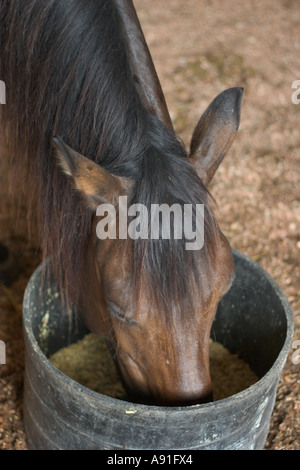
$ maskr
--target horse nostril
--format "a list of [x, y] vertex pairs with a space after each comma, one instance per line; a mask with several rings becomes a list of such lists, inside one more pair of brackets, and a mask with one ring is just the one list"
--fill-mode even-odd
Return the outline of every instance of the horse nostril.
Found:
[[129, 353], [118, 351], [116, 358], [116, 363], [118, 371], [124, 387], [130, 399], [141, 403], [145, 403], [145, 396], [147, 401], [149, 396], [148, 386], [147, 379], [146, 380], [147, 375], [143, 369]]

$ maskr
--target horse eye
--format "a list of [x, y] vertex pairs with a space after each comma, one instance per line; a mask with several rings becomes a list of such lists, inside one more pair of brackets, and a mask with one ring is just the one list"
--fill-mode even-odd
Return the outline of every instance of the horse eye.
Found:
[[136, 325], [136, 322], [131, 319], [129, 319], [119, 306], [114, 303], [110, 301], [107, 301], [107, 306], [109, 311], [112, 315], [114, 317], [132, 326]]

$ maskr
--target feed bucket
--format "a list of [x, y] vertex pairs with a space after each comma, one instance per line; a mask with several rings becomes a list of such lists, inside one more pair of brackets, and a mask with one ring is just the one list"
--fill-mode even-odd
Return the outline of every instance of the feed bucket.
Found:
[[256, 262], [234, 250], [236, 276], [232, 287], [220, 303], [212, 329], [212, 337], [250, 364], [259, 379], [254, 385], [228, 398], [205, 404], [183, 407], [161, 407], [136, 404], [123, 400], [115, 399], [95, 392], [79, 384], [56, 369], [48, 359], [49, 355], [83, 337], [88, 331], [79, 323], [70, 331], [68, 316], [62, 310], [61, 300], [55, 285], [50, 283], [41, 289], [41, 267], [37, 268], [29, 282], [25, 293], [23, 310], [25, 343], [26, 349], [24, 397], [24, 421], [29, 449], [120, 449], [187, 450], [200, 449], [215, 450], [262, 449], [266, 441], [278, 383], [290, 349], [293, 331], [293, 316], [286, 298], [274, 280]]

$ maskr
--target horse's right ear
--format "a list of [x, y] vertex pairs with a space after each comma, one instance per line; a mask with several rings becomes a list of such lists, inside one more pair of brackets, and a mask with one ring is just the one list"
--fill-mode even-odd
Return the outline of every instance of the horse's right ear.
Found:
[[117, 177], [111, 174], [100, 166], [72, 149], [67, 145], [58, 137], [54, 137], [53, 141], [57, 156], [59, 165], [65, 174], [73, 180], [75, 187], [83, 196], [91, 208], [95, 210], [100, 204], [107, 203], [116, 205], [119, 195], [125, 194], [125, 189], [128, 185], [124, 178]]
[[218, 167], [232, 143], [237, 133], [240, 121], [241, 104], [243, 93], [243, 88], [237, 87], [225, 90], [214, 99], [200, 119], [196, 127], [192, 138], [190, 156], [193, 163], [199, 176], [206, 185], [210, 182]]

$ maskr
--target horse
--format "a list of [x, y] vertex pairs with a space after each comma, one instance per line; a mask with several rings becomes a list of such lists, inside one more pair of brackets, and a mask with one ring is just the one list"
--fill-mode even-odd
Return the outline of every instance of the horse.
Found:
[[[66, 304], [66, 308], [76, 312], [90, 331], [105, 337], [129, 399], [141, 403], [169, 406], [185, 406], [212, 400], [212, 387], [209, 368], [209, 340], [211, 327], [220, 300], [231, 286], [234, 275], [234, 265], [230, 244], [220, 229], [215, 214], [215, 202], [207, 187], [231, 145], [238, 131], [243, 88], [235, 87], [221, 92], [210, 104], [195, 127], [188, 150], [174, 130], [160, 83], [132, 0], [2, 0], [0, 7], [0, 77], [6, 85], [6, 104], [1, 106], [1, 130], [10, 154], [13, 178], [20, 176], [28, 191], [28, 218], [36, 210], [44, 261], [48, 259]], [[123, 237], [100, 239], [96, 236], [97, 208], [102, 204], [111, 204], [120, 218], [117, 202], [123, 195], [128, 205], [141, 204], [150, 209], [153, 204], [178, 204], [204, 207], [204, 246], [200, 249], [187, 251], [184, 237], [176, 237], [152, 239]], [[172, 234], [177, 229], [171, 216]]]

